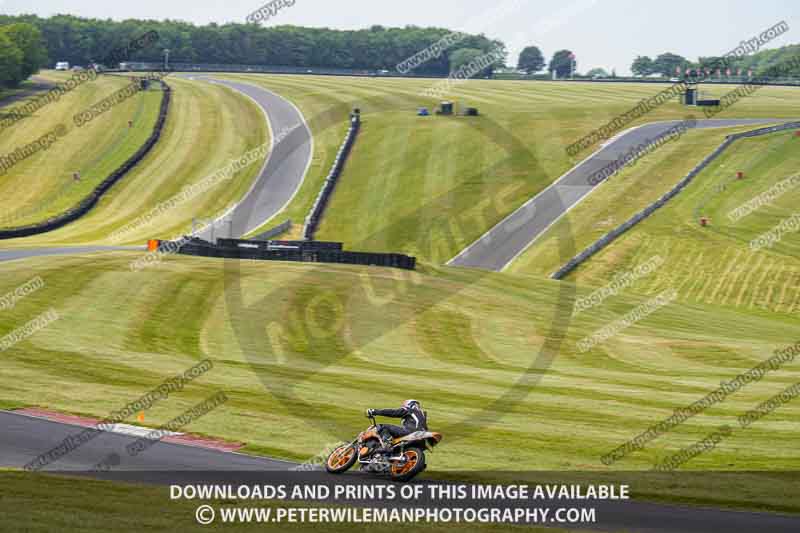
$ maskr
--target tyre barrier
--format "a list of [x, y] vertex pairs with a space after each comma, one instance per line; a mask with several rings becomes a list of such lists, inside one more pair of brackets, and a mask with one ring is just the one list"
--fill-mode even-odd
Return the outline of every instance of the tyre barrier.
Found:
[[171, 98], [171, 87], [162, 80], [163, 94], [158, 117], [155, 125], [151, 134], [142, 146], [126, 161], [99, 184], [94, 189], [91, 193], [72, 208], [43, 222], [14, 228], [0, 229], [0, 240], [17, 238], [49, 232], [62, 227], [80, 218], [89, 212], [98, 202], [106, 192], [132, 169], [148, 154], [159, 139], [163, 130], [168, 115]]
[[359, 111], [355, 110], [351, 115], [350, 124], [346, 137], [336, 156], [333, 166], [322, 187], [305, 221], [303, 235], [305, 240], [313, 240], [321, 219], [323, 215], [347, 159], [360, 129], [361, 124]]
[[416, 258], [401, 254], [344, 251], [342, 243], [311, 241], [256, 241], [232, 239], [219, 239], [216, 245], [198, 238], [186, 239], [178, 242], [158, 241], [157, 250], [176, 250], [178, 254], [204, 257], [252, 260], [331, 263], [386, 267], [414, 270], [416, 265]]
[[800, 122], [790, 122], [776, 126], [772, 126], [726, 136], [722, 144], [706, 157], [669, 191], [660, 198], [640, 212], [636, 214], [621, 225], [608, 233], [589, 246], [569, 261], [556, 272], [552, 274], [551, 279], [561, 280], [583, 263], [621, 236], [637, 224], [648, 217], [674, 197], [693, 181], [696, 176], [739, 139], [759, 136], [800, 127]]

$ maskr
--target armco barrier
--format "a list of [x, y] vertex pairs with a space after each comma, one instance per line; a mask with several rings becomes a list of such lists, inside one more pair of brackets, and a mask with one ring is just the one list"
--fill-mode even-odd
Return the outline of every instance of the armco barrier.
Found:
[[358, 110], [351, 114], [350, 125], [345, 140], [340, 148], [330, 172], [306, 219], [303, 234], [305, 239], [312, 241], [331, 196], [360, 129], [360, 115]]
[[696, 176], [738, 139], [763, 135], [785, 130], [800, 128], [800, 122], [791, 122], [780, 125], [762, 128], [741, 133], [733, 134], [726, 137], [723, 143], [691, 170], [678, 184], [656, 201], [615, 229], [606, 234], [573, 258], [552, 275], [552, 279], [561, 280], [576, 268], [661, 207], [691, 183]]
[[170, 246], [167, 241], [160, 242], [158, 247], [167, 250], [177, 248], [178, 254], [206, 257], [257, 260], [348, 264], [399, 268], [410, 270], [415, 270], [416, 258], [401, 254], [342, 251], [342, 244], [311, 241], [249, 241], [233, 239], [220, 239], [216, 245], [204, 240], [194, 238], [189, 239], [177, 246]]
[[160, 79], [163, 89], [163, 96], [160, 106], [158, 118], [151, 134], [142, 146], [126, 161], [99, 184], [95, 188], [92, 192], [75, 206], [56, 216], [40, 223], [19, 227], [0, 230], [0, 239], [10, 239], [44, 233], [60, 228], [74, 221], [88, 213], [111, 187], [140, 162], [150, 151], [159, 139], [165, 124], [169, 110], [171, 98], [171, 88], [164, 81]]
[[292, 222], [290, 219], [276, 227], [262, 233], [254, 237], [254, 240], [259, 241], [266, 241], [291, 229]]

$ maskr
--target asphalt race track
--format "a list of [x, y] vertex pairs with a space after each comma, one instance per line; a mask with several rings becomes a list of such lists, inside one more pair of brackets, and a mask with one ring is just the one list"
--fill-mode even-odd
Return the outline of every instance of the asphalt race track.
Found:
[[[141, 454], [133, 457], [126, 453], [126, 446], [138, 438], [116, 433], [104, 432], [45, 468], [42, 471], [87, 475], [103, 479], [160, 484], [190, 484], [205, 483], [228, 484], [284, 483], [292, 480], [289, 471], [295, 463], [176, 444], [159, 442]], [[662, 533], [707, 533], [711, 532], [748, 533], [767, 531], [771, 533], [795, 533], [800, 530], [800, 517], [762, 513], [743, 512], [629, 501], [594, 501], [588, 504], [597, 509], [597, 525], [584, 527], [597, 530]], [[21, 468], [36, 457], [60, 445], [66, 437], [82, 432], [85, 428], [7, 412], [0, 410], [0, 467]], [[120, 456], [119, 465], [106, 472], [89, 472], [113, 452]], [[335, 478], [336, 482], [355, 483], [373, 482], [375, 478], [356, 474]], [[320, 472], [312, 478], [302, 476], [293, 480], [313, 480], [317, 482], [332, 482], [333, 477]]]
[[[287, 470], [292, 464], [284, 461], [264, 459], [233, 453], [226, 453], [204, 448], [160, 442], [141, 455], [131, 457], [125, 451], [125, 446], [136, 441], [137, 437], [108, 432], [104, 432], [44, 470], [72, 471], [77, 472], [91, 470], [109, 454], [116, 452], [122, 457], [118, 470], [159, 471], [260, 470]], [[57, 447], [67, 436], [82, 432], [85, 428], [7, 412], [0, 411], [0, 426], [3, 430], [0, 434], [0, 466], [20, 468], [39, 455]]]
[[[290, 102], [279, 95], [257, 86], [203, 76], [184, 74], [182, 78], [204, 80], [231, 88], [251, 98], [266, 114], [271, 129], [272, 145], [265, 164], [251, 188], [234, 208], [216, 220], [213, 226], [214, 237], [229, 237], [238, 238], [258, 228], [269, 221], [289, 203], [303, 182], [313, 155], [313, 136], [301, 112]], [[198, 233], [199, 238], [211, 240], [211, 229]]]
[[[621, 157], [640, 144], [655, 140], [681, 121], [666, 121], [648, 124], [628, 130], [607, 142], [605, 146], [588, 157], [519, 208], [448, 262], [449, 266], [469, 267], [495, 271], [501, 271], [528, 248], [553, 224], [601, 183], [591, 185], [589, 179], [594, 173]], [[788, 122], [788, 119], [698, 119], [695, 127], [708, 128]], [[675, 176], [675, 183], [683, 176]]]

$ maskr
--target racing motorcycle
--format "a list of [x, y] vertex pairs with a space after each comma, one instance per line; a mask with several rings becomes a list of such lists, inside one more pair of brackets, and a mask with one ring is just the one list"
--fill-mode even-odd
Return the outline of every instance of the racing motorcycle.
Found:
[[392, 480], [404, 482], [412, 479], [426, 468], [425, 450], [430, 450], [442, 440], [442, 434], [426, 431], [417, 431], [403, 437], [392, 439], [390, 453], [384, 452], [384, 443], [379, 433], [374, 416], [369, 416], [371, 425], [353, 441], [342, 445], [333, 450], [326, 460], [326, 471], [333, 474], [341, 474], [348, 470], [358, 461], [361, 470], [371, 474], [388, 475]]

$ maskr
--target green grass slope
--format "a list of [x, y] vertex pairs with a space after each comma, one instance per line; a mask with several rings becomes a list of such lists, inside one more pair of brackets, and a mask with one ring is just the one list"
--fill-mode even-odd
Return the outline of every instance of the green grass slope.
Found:
[[[655, 201], [672, 188], [697, 164], [723, 142], [725, 136], [736, 132], [752, 130], [752, 126], [745, 127], [693, 130], [666, 144], [627, 167], [595, 189], [535, 241], [516, 259], [506, 267], [505, 272], [548, 277], [562, 266], [565, 260], [561, 255], [559, 245], [567, 231], [574, 241], [576, 252], [581, 251]], [[577, 283], [590, 285], [598, 282], [598, 279], [583, 279], [584, 271], [579, 271], [572, 279]]]
[[[113, 109], [80, 128], [73, 121], [73, 116], [130, 84], [129, 78], [101, 76], [97, 80], [86, 82], [67, 95], [41, 109], [32, 117], [28, 117], [5, 129], [0, 140], [0, 154], [5, 155], [32, 142], [61, 124], [65, 126], [67, 132], [47, 150], [38, 153], [18, 163], [0, 178], [0, 194], [4, 198], [3, 211], [0, 215], [0, 227], [22, 226], [44, 220], [73, 207], [115, 169], [138, 150], [151, 133], [157, 118], [161, 97], [160, 91], [148, 91], [139, 93], [117, 105]], [[9, 105], [10, 110], [24, 104], [22, 100]], [[81, 181], [73, 180], [73, 172], [81, 172]], [[52, 73], [51, 77], [61, 80], [68, 76]], [[134, 126], [128, 127], [128, 121], [132, 121]]]
[[[637, 84], [565, 83], [473, 80], [456, 86], [448, 96], [460, 106], [477, 106], [484, 116], [476, 118], [416, 117], [416, 108], [423, 106], [433, 109], [439, 101], [420, 94], [438, 80], [244, 75], [231, 78], [258, 84], [295, 102], [310, 122], [315, 136], [315, 158], [304, 186], [285, 214], [297, 224], [293, 235], [299, 235], [299, 229], [343, 139], [348, 111], [355, 106], [362, 110], [364, 127], [319, 230], [318, 239], [339, 240], [366, 250], [407, 252], [433, 264], [442, 264], [593, 151], [592, 147], [572, 158], [565, 153], [566, 146], [668, 86], [660, 84]], [[796, 90], [787, 88], [765, 88], [718, 117], [794, 117]], [[625, 127], [658, 120], [683, 118], [690, 112], [675, 99]], [[714, 87], [710, 93], [722, 93], [736, 87]]]
[[[788, 187], [772, 201], [739, 220], [729, 216], [734, 210], [772, 189], [776, 184], [797, 174], [800, 167], [800, 140], [793, 131], [740, 141], [698, 176], [690, 186], [670, 203], [589, 261], [575, 274], [583, 283], [604, 284], [616, 273], [628, 270], [657, 254], [665, 260], [663, 267], [640, 283], [639, 291], [649, 295], [672, 285], [679, 290], [681, 300], [729, 307], [757, 315], [776, 313], [793, 316], [800, 308], [800, 246], [795, 232], [787, 231], [774, 246], [753, 251], [749, 243], [795, 215], [800, 197], [800, 186]], [[711, 220], [710, 227], [702, 228], [697, 221], [703, 215]], [[745, 180], [736, 180], [736, 171], [745, 171]]]
[[[171, 109], [162, 137], [147, 157], [109, 192], [87, 216], [58, 230], [46, 234], [3, 242], [5, 247], [21, 247], [87, 243], [113, 244], [142, 244], [149, 238], [172, 238], [189, 232], [193, 217], [213, 218], [238, 201], [250, 187], [262, 163], [256, 162], [228, 179], [220, 182], [203, 194], [193, 196], [189, 200], [159, 211], [157, 215], [142, 225], [136, 221], [162, 204], [166, 204], [186, 187], [197, 183], [223, 168], [236, 158], [268, 141], [269, 134], [262, 111], [249, 99], [236, 92], [217, 85], [174, 78], [167, 78], [173, 90]], [[133, 222], [133, 226], [118, 243], [111, 240], [111, 235]], [[58, 167], [57, 161], [50, 160], [50, 167]]]
[[[302, 461], [364, 428], [364, 408], [396, 405], [406, 397], [417, 397], [429, 408], [432, 427], [445, 433], [445, 442], [431, 460], [435, 470], [510, 469], [604, 470], [600, 456], [687, 405], [770, 356], [772, 351], [798, 338], [796, 321], [701, 304], [667, 306], [584, 354], [575, 347], [579, 341], [643, 303], [641, 297], [622, 296], [595, 312], [573, 316], [569, 284], [506, 275], [449, 269], [406, 275], [390, 270], [274, 263], [236, 263], [177, 257], [142, 273], [128, 269], [136, 253], [16, 261], [2, 265], [3, 294], [39, 274], [46, 286], [0, 314], [0, 331], [9, 332], [53, 307], [62, 318], [3, 353], [0, 402], [36, 405], [100, 417], [208, 356], [216, 368], [145, 414], [148, 426], [162, 423], [218, 390], [225, 390], [231, 402], [193, 423], [187, 430], [247, 442], [250, 450]], [[793, 422], [800, 407], [791, 403], [748, 430], [737, 432], [718, 448], [691, 461], [689, 469], [788, 469], [800, 466], [795, 450], [798, 431]], [[762, 402], [798, 380], [800, 373], [791, 365], [747, 387], [617, 464], [614, 468], [643, 470]]]

